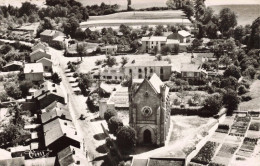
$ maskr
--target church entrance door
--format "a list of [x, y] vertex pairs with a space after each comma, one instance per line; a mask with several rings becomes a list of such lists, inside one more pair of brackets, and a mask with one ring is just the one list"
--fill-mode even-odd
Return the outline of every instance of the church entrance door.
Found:
[[151, 144], [152, 142], [151, 137], [151, 133], [148, 129], [144, 131], [143, 138], [143, 142], [146, 144]]

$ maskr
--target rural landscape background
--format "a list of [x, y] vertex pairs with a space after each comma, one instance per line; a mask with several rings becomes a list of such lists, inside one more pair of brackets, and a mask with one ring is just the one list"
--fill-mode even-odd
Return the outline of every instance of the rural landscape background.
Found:
[[[229, 8], [237, 14], [238, 18], [238, 24], [241, 25], [251, 24], [253, 20], [255, 20], [260, 14], [260, 0], [207, 0], [205, 2], [207, 6], [211, 6], [214, 9], [215, 13], [219, 13], [219, 12], [222, 8], [227, 7]], [[132, 0], [132, 7], [136, 9], [147, 8], [156, 6], [157, 7], [166, 7], [166, 1], [168, 0]], [[127, 1], [125, 0], [77, 0], [80, 2], [85, 6], [88, 5], [100, 4], [103, 2], [107, 4], [118, 4], [121, 10], [126, 9], [127, 4], [126, 6]], [[0, 0], [0, 5], [12, 3], [12, 5], [21, 6], [21, 3], [25, 1], [30, 1], [28, 2], [34, 3], [40, 6], [44, 5], [45, 0], [11, 0], [13, 1], [5, 0]]]

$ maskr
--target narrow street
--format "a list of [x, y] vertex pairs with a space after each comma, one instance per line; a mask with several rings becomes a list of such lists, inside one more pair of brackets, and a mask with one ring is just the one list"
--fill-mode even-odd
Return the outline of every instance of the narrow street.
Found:
[[[52, 51], [53, 59], [53, 72], [57, 72], [61, 77], [62, 79], [61, 86], [64, 91], [64, 93], [68, 98], [68, 103], [70, 112], [74, 122], [75, 126], [80, 134], [82, 135], [83, 139], [83, 147], [86, 152], [87, 152], [89, 160], [92, 161], [99, 157], [106, 155], [105, 153], [100, 153], [96, 150], [98, 146], [102, 146], [105, 142], [105, 141], [102, 137], [103, 132], [101, 127], [101, 123], [103, 123], [103, 125], [106, 125], [104, 120], [102, 121], [95, 121], [95, 117], [96, 119], [98, 117], [98, 113], [91, 113], [88, 109], [86, 103], [87, 98], [82, 95], [75, 95], [71, 86], [65, 74], [65, 70], [67, 66], [67, 63], [65, 63], [64, 58], [62, 61], [63, 55], [63, 51], [56, 50], [52, 48], [50, 48], [51, 53]], [[85, 115], [87, 119], [83, 120], [80, 120], [79, 118], [81, 114]], [[93, 165], [100, 165], [100, 161], [98, 162], [93, 162]]]

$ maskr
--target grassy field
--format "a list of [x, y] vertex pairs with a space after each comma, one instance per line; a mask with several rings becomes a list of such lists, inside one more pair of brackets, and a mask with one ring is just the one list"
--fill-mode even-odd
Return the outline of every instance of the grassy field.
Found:
[[247, 102], [244, 102], [240, 103], [239, 108], [243, 109], [244, 111], [244, 109], [251, 110], [260, 111], [260, 101], [259, 103], [260, 99], [260, 80], [255, 80], [251, 86], [250, 87], [250, 92], [247, 94], [250, 95], [252, 98], [253, 99]]
[[178, 10], [169, 10], [167, 11], [145, 11], [127, 12], [118, 13], [102, 16], [91, 16], [89, 17], [89, 21], [94, 20], [103, 20], [120, 19], [167, 19], [182, 18], [186, 18], [183, 12], [184, 11]]

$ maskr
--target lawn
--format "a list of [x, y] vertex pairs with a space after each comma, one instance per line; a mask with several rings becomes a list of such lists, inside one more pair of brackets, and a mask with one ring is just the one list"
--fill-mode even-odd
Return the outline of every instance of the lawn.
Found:
[[250, 87], [250, 92], [247, 94], [250, 95], [252, 98], [253, 99], [247, 102], [242, 102], [239, 104], [239, 108], [243, 110], [252, 111], [250, 110], [255, 111], [260, 111], [260, 101], [259, 103], [260, 99], [260, 80], [255, 80]]

